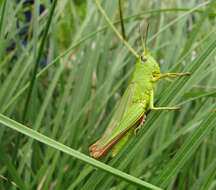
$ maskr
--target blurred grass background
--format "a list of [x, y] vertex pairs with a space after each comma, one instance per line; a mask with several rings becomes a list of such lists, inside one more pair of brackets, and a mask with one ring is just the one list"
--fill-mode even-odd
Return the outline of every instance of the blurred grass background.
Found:
[[[116, 104], [125, 90], [134, 64], [137, 60], [115, 35], [99, 11], [94, 1], [65, 0], [57, 1], [39, 0], [31, 1], [12, 1], [2, 0], [0, 6], [0, 113], [5, 116], [64, 144], [73, 149], [83, 153], [89, 155], [88, 147], [100, 137], [111, 117]], [[127, 40], [139, 54], [142, 50], [139, 29], [140, 24], [144, 30], [149, 23], [148, 50], [160, 64], [162, 73], [190, 71], [192, 76], [171, 81], [163, 80], [158, 83], [155, 98], [155, 106], [182, 105], [181, 111], [152, 111], [147, 113], [147, 121], [137, 135], [132, 137], [115, 158], [106, 163], [111, 166], [164, 189], [193, 189], [216, 189], [216, 115], [213, 111], [216, 107], [215, 99], [216, 95], [216, 78], [215, 74], [216, 66], [216, 36], [215, 32], [216, 20], [216, 2], [202, 0], [172, 1], [122, 0], [123, 13]], [[5, 126], [16, 128], [0, 117], [0, 189], [119, 189], [141, 189], [135, 185], [115, 177], [108, 172], [104, 172], [89, 165], [87, 161], [83, 161], [60, 152], [58, 148], [54, 149]], [[100, 1], [105, 11], [113, 22], [119, 20], [118, 0], [108, 1]], [[30, 83], [35, 76], [34, 69], [37, 73], [35, 83]], [[52, 7], [55, 12], [49, 17]], [[120, 23], [115, 25], [121, 31]], [[50, 17], [51, 24], [47, 25]], [[30, 95], [29, 103], [26, 99]], [[48, 34], [44, 35], [48, 28]], [[27, 109], [25, 114], [25, 104]]]

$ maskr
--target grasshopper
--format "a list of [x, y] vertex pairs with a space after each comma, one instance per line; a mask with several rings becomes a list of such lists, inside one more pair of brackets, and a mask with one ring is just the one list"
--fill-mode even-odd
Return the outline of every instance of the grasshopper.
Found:
[[134, 130], [135, 135], [138, 128], [139, 130], [144, 123], [146, 117], [145, 113], [147, 109], [154, 110], [175, 110], [180, 108], [178, 107], [154, 107], [154, 93], [157, 82], [161, 79], [166, 77], [173, 78], [179, 76], [183, 76], [191, 74], [187, 72], [183, 73], [169, 73], [161, 74], [159, 65], [157, 62], [146, 49], [146, 45], [144, 43], [142, 37], [143, 50], [142, 54], [138, 56], [138, 59], [134, 67], [128, 86], [125, 91], [105, 131], [101, 138], [89, 147], [90, 152], [90, 156], [97, 159], [101, 158], [105, 153], [109, 151], [111, 157], [115, 156], [126, 142]]
[[[159, 65], [156, 61], [147, 51], [143, 51], [143, 52], [138, 59], [134, 67], [132, 75], [129, 83], [127, 88], [124, 93], [122, 98], [113, 115], [102, 137], [89, 148], [91, 156], [97, 159], [104, 155], [112, 146], [111, 157], [115, 156], [126, 141], [131, 133], [132, 129], [136, 132], [143, 124], [146, 118], [145, 113], [147, 109], [154, 110], [172, 110], [179, 109], [179, 107], [154, 107], [154, 93], [156, 85], [156, 82], [163, 78], [167, 77], [172, 78], [179, 76], [184, 76], [190, 74], [188, 72], [184, 73], [169, 73], [161, 74]], [[127, 136], [122, 139], [125, 135]]]

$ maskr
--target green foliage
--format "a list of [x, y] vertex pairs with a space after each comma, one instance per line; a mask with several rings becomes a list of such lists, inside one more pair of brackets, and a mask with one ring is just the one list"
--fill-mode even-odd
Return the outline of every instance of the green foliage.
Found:
[[[186, 78], [180, 78], [173, 81], [159, 81], [155, 96], [156, 102], [155, 106], [165, 106], [182, 105], [180, 111], [155, 111], [147, 112], [147, 120], [143, 127], [136, 136], [132, 136], [116, 157], [104, 164], [88, 157], [89, 153], [88, 147], [100, 137], [109, 121], [116, 105], [119, 101], [126, 85], [136, 58], [115, 35], [100, 13], [94, 1], [58, 1], [51, 19], [51, 26], [47, 25], [51, 7], [50, 1], [46, 1], [45, 11], [38, 20], [39, 0], [31, 8], [33, 17], [30, 23], [21, 22], [20, 28], [16, 26], [17, 17], [23, 21], [23, 0], [15, 7], [13, 1], [0, 1], [0, 143], [0, 189], [70, 189], [139, 189], [144, 186], [151, 189], [192, 189], [216, 189], [216, 131], [215, 127], [216, 119], [216, 105], [215, 96], [216, 92], [215, 59], [216, 46], [215, 19], [215, 1], [194, 0], [182, 1], [142, 1], [126, 0], [122, 1], [123, 14], [125, 19], [126, 36], [129, 43], [139, 54], [142, 50], [139, 29], [140, 23], [143, 29], [150, 23], [149, 35], [147, 46], [148, 50], [160, 64], [162, 73], [191, 71], [191, 76]], [[27, 119], [23, 120], [24, 108], [37, 57], [41, 57], [40, 61], [49, 62], [46, 66], [37, 68], [37, 73], [26, 114]], [[119, 18], [118, 1], [113, 0], [100, 1], [105, 11], [113, 22]], [[23, 37], [19, 35], [24, 26], [28, 26], [27, 35], [27, 45], [23, 45]], [[44, 46], [40, 46], [46, 26], [48, 30]], [[120, 24], [114, 25], [121, 31]]]

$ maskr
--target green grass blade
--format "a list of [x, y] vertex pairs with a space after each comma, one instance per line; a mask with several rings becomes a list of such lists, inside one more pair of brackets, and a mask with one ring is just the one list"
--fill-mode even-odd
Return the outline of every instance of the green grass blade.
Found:
[[23, 121], [25, 121], [25, 119], [28, 108], [29, 103], [33, 89], [36, 77], [38, 67], [39, 67], [40, 60], [42, 55], [42, 53], [44, 46], [45, 42], [47, 38], [48, 31], [52, 20], [56, 5], [57, 1], [58, 0], [54, 0], [51, 7], [47, 23], [45, 29], [39, 49], [38, 54], [36, 58], [35, 63], [33, 70], [33, 74], [31, 79], [30, 86], [25, 103], [25, 105], [23, 115]]

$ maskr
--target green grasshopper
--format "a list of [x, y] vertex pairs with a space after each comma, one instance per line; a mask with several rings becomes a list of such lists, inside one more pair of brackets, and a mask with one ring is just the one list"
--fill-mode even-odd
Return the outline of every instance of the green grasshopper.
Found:
[[145, 113], [147, 109], [154, 110], [172, 110], [179, 109], [179, 107], [154, 107], [154, 91], [156, 86], [156, 82], [161, 79], [167, 77], [173, 78], [178, 76], [182, 76], [189, 75], [189, 72], [183, 73], [169, 73], [161, 74], [159, 65], [156, 61], [145, 49], [138, 59], [134, 67], [132, 75], [128, 86], [124, 93], [122, 98], [114, 113], [114, 114], [105, 131], [102, 137], [89, 148], [91, 156], [97, 159], [104, 155], [112, 146], [111, 157], [115, 156], [123, 145], [128, 139], [131, 133], [132, 129], [136, 132], [143, 124], [146, 118]]
[[102, 137], [97, 141], [89, 148], [91, 157], [98, 159], [102, 157], [105, 153], [109, 151], [111, 157], [115, 156], [126, 142], [134, 130], [135, 135], [138, 128], [139, 130], [144, 123], [146, 117], [145, 113], [147, 109], [154, 110], [172, 110], [179, 109], [179, 107], [154, 107], [154, 93], [156, 85], [156, 82], [163, 78], [168, 77], [173, 78], [178, 76], [182, 76], [189, 75], [189, 72], [183, 73], [169, 73], [161, 74], [159, 65], [153, 57], [146, 50], [146, 48], [142, 38], [143, 49], [143, 53], [139, 56], [137, 61], [134, 67], [132, 75], [129, 83], [127, 88], [124, 93], [122, 98], [119, 103]]

